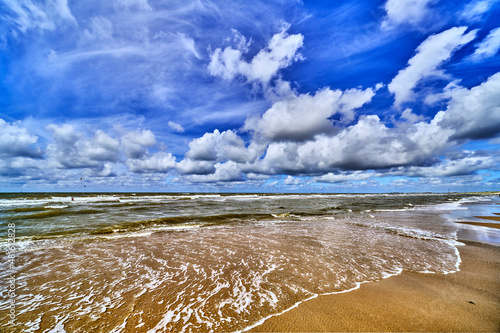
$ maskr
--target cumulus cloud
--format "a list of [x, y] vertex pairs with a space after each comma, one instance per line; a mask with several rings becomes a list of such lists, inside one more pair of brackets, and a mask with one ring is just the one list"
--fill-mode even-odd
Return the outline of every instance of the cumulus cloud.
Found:
[[475, 52], [470, 56], [471, 60], [478, 62], [493, 56], [497, 53], [500, 48], [500, 27], [495, 29], [491, 30], [487, 37], [480, 43], [476, 47]]
[[291, 175], [287, 176], [283, 183], [286, 185], [290, 185], [295, 186], [300, 184], [300, 179], [296, 177], [290, 176]]
[[84, 136], [84, 134], [76, 131], [73, 125], [67, 124], [58, 125], [54, 124], [49, 124], [46, 129], [52, 132], [53, 138], [58, 142], [64, 144], [72, 144], [74, 143]]
[[480, 85], [473, 87], [469, 89], [455, 85], [444, 92], [444, 95], [450, 98], [447, 109], [438, 125], [444, 129], [453, 130], [452, 139], [477, 139], [492, 138], [500, 133], [500, 72], [493, 75]]
[[499, 163], [498, 157], [488, 156], [481, 156], [469, 151], [464, 151], [459, 157], [451, 159], [449, 158], [442, 159], [433, 165], [425, 166], [402, 166], [389, 169], [385, 169], [378, 171], [345, 171], [331, 172], [327, 174], [313, 178], [314, 182], [341, 183], [366, 180], [371, 178], [382, 177], [403, 177], [426, 178], [458, 177], [465, 176], [473, 176], [477, 171], [490, 168], [495, 168]]
[[246, 162], [249, 158], [249, 151], [245, 148], [245, 143], [236, 133], [231, 130], [225, 131], [221, 133], [217, 130], [212, 133], [205, 133], [202, 137], [192, 140], [189, 144], [190, 149], [185, 155], [188, 159], [206, 161], [216, 161], [231, 160], [237, 162]]
[[73, 125], [65, 124], [59, 125], [51, 124], [46, 127], [52, 132], [54, 141], [47, 146], [46, 153], [48, 164], [57, 168], [64, 169], [85, 168], [89, 170], [91, 177], [108, 177], [116, 175], [112, 168], [112, 163], [122, 162], [132, 173], [165, 173], [177, 166], [175, 158], [171, 153], [162, 152], [150, 153], [148, 149], [156, 143], [156, 138], [150, 130], [144, 130], [122, 133], [121, 140], [113, 137], [101, 130], [97, 130], [89, 139], [86, 134], [78, 131]]
[[0, 157], [6, 158], [7, 157], [16, 157], [20, 156], [37, 158], [41, 157], [41, 150], [32, 146], [38, 141], [38, 137], [29, 133], [27, 129], [20, 126], [20, 123], [9, 123], [0, 118]]
[[125, 164], [127, 165], [129, 171], [136, 173], [164, 173], [169, 171], [175, 167], [176, 162], [175, 158], [172, 154], [163, 152], [159, 152], [146, 157], [145, 155], [143, 159], [130, 159], [126, 160]]
[[401, 117], [405, 122], [407, 124], [413, 124], [425, 120], [425, 118], [423, 116], [419, 115], [413, 113], [411, 109], [407, 108], [402, 112]]
[[77, 131], [73, 125], [67, 124], [58, 125], [51, 124], [46, 127], [50, 132], [51, 130], [54, 141], [47, 146], [46, 155], [49, 162], [53, 167], [65, 169], [78, 168], [94, 168], [102, 166], [103, 162], [117, 162], [119, 158], [120, 145], [118, 140], [114, 139], [107, 134], [100, 130], [97, 130], [92, 138], [88, 139], [84, 133]]
[[299, 141], [313, 138], [315, 135], [323, 133], [331, 134], [336, 131], [332, 120], [328, 119], [338, 113], [341, 123], [345, 124], [351, 122], [354, 118], [354, 110], [371, 101], [374, 95], [374, 91], [371, 87], [364, 90], [358, 89], [351, 89], [344, 91], [326, 88], [317, 92], [313, 95], [307, 94], [294, 95], [282, 101], [277, 102], [261, 116], [253, 117], [247, 119], [244, 126], [244, 130], [253, 132], [257, 136], [271, 141], [290, 140], [295, 140]]
[[395, 126], [388, 126], [376, 115], [361, 116], [356, 124], [346, 126], [333, 133], [324, 132], [303, 141], [289, 139], [269, 143], [263, 157], [252, 164], [241, 168], [246, 171], [261, 174], [326, 174], [315, 179], [327, 182], [340, 182], [354, 178], [365, 179], [368, 175], [352, 173], [347, 171], [372, 170], [384, 170], [394, 168], [403, 168], [405, 175], [417, 175], [434, 174], [438, 176], [449, 176], [470, 172], [483, 167], [491, 167], [491, 161], [478, 157], [468, 157], [459, 162], [455, 160], [441, 166], [438, 156], [455, 147], [460, 140], [490, 138], [500, 133], [500, 72], [478, 86], [469, 89], [454, 85], [453, 89], [445, 90], [448, 105], [446, 110], [438, 112], [429, 122], [414, 114], [408, 109], [403, 112], [400, 123], [396, 122]]
[[143, 131], [130, 132], [124, 135], [121, 140], [122, 145], [127, 157], [134, 159], [139, 159], [147, 152], [148, 148], [156, 144], [156, 139], [154, 134], [149, 130], [141, 130]]
[[387, 14], [386, 19], [382, 23], [382, 28], [386, 29], [403, 24], [416, 25], [429, 16], [430, 11], [429, 6], [434, 0], [409, 0], [405, 1], [397, 0], [387, 0], [384, 8]]
[[10, 160], [10, 165], [8, 165], [12, 168], [21, 170], [26, 169], [32, 168], [35, 169], [39, 168], [40, 165], [42, 161], [38, 160], [40, 159], [35, 159], [27, 157], [15, 157]]
[[238, 164], [232, 161], [229, 161], [224, 163], [217, 163], [215, 166], [215, 172], [210, 174], [202, 175], [190, 175], [184, 176], [184, 179], [194, 183], [209, 183], [226, 182], [243, 181], [245, 178], [238, 165]]
[[201, 175], [210, 174], [215, 172], [215, 167], [213, 161], [194, 160], [188, 159], [190, 158], [186, 158], [176, 164], [176, 168], [180, 174], [190, 174]]
[[426, 162], [446, 146], [448, 137], [452, 131], [443, 131], [437, 127], [436, 120], [429, 123], [420, 123], [407, 129], [403, 132], [396, 128], [387, 127], [376, 115], [362, 116], [357, 123], [342, 130], [334, 136], [330, 136], [323, 134], [303, 143], [291, 142], [279, 142], [270, 144], [263, 159], [258, 161], [255, 166], [258, 171], [265, 173], [293, 173], [298, 174], [331, 172], [339, 169], [350, 170], [388, 168], [401, 165], [416, 164], [422, 164]]
[[370, 172], [362, 171], [356, 171], [352, 172], [329, 173], [312, 179], [316, 182], [336, 183], [340, 183], [356, 181], [360, 181], [368, 179], [374, 176], [375, 174]]
[[84, 178], [91, 177], [116, 177], [117, 175], [113, 168], [113, 164], [111, 163], [105, 163], [101, 166], [96, 168], [89, 169], [85, 169], [83, 176]]
[[430, 76], [443, 76], [444, 74], [438, 67], [449, 59], [453, 54], [457, 50], [474, 39], [477, 31], [473, 30], [466, 34], [467, 27], [454, 27], [447, 30], [429, 37], [419, 45], [414, 56], [408, 62], [408, 66], [399, 71], [388, 86], [389, 91], [395, 95], [395, 106], [399, 107], [402, 103], [412, 100], [414, 95], [413, 88], [423, 79]]
[[412, 167], [405, 171], [405, 175], [409, 176], [428, 177], [446, 177], [470, 175], [479, 170], [492, 168], [498, 165], [493, 157], [466, 157], [459, 160], [445, 161], [442, 163], [434, 166], [426, 167]]
[[273, 36], [269, 42], [267, 47], [261, 50], [248, 62], [244, 59], [244, 55], [248, 52], [248, 43], [241, 35], [235, 48], [227, 47], [223, 50], [218, 47], [211, 55], [211, 60], [208, 66], [208, 70], [211, 75], [222, 77], [223, 79], [230, 80], [239, 75], [243, 76], [249, 82], [260, 82], [264, 87], [268, 84], [272, 78], [276, 76], [279, 70], [287, 67], [302, 57], [297, 53], [303, 44], [303, 36], [299, 34], [290, 35], [286, 32], [290, 25], [285, 24], [281, 31]]
[[452, 177], [474, 175], [479, 170], [497, 167], [499, 162], [498, 157], [482, 155], [469, 151], [463, 151], [457, 156], [449, 158], [440, 159], [439, 162], [428, 166], [407, 166], [394, 168], [386, 172], [377, 174], [384, 176], [397, 176], [420, 177], [428, 178], [437, 177]]
[[[243, 167], [248, 163], [259, 157], [265, 151], [265, 146], [259, 145], [255, 143], [251, 143], [247, 146], [242, 138], [237, 135], [234, 131], [230, 130], [224, 131], [215, 130], [211, 133], [205, 133], [202, 137], [194, 139], [189, 143], [189, 151], [185, 154], [185, 158], [176, 165], [177, 171], [182, 175], [193, 175], [187, 178], [194, 182], [199, 182], [203, 179], [207, 179], [208, 182], [215, 182], [217, 178], [226, 181], [233, 179], [240, 180], [241, 176], [240, 166]], [[236, 166], [238, 166], [238, 172], [236, 172]]]
[[344, 91], [321, 90], [314, 95], [296, 95], [283, 101], [277, 102], [260, 117], [248, 118], [244, 128], [254, 133], [248, 145], [235, 133], [231, 131], [208, 133], [190, 143], [190, 150], [186, 155], [187, 159], [178, 164], [177, 168], [182, 174], [196, 173], [205, 177], [194, 177], [198, 181], [216, 179], [217, 168], [213, 165], [229, 161], [233, 162], [231, 170], [253, 175], [318, 175], [315, 181], [330, 182], [340, 182], [370, 178], [380, 174], [363, 173], [359, 170], [383, 170], [402, 168], [409, 175], [433, 174], [447, 176], [474, 171], [476, 167], [492, 165], [474, 156], [460, 162], [454, 160], [442, 166], [438, 156], [456, 146], [459, 140], [492, 137], [500, 132], [499, 105], [500, 73], [494, 75], [481, 85], [468, 89], [455, 84], [445, 89], [442, 98], [449, 100], [447, 109], [439, 112], [429, 121], [407, 109], [403, 112], [399, 121], [390, 126], [374, 114], [358, 116], [356, 123], [339, 121], [336, 125], [328, 118], [335, 112], [345, 112], [347, 121], [354, 118], [354, 109], [370, 101], [374, 93], [370, 88], [365, 90], [355, 89]]
[[116, 162], [118, 159], [119, 145], [119, 141], [110, 137], [109, 135], [100, 130], [97, 130], [94, 136], [91, 140], [86, 140], [80, 143], [79, 147], [81, 154], [93, 160], [100, 161], [111, 161]]

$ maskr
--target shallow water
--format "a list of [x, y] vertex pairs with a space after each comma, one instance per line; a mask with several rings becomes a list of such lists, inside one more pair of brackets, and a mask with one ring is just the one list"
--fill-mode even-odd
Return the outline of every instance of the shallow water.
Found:
[[[95, 194], [83, 196], [43, 195], [15, 196], [0, 200], [4, 219], [16, 224], [19, 251], [16, 260], [17, 273], [16, 326], [11, 328], [20, 332], [48, 331], [59, 326], [69, 332], [97, 332], [230, 331], [243, 330], [269, 316], [277, 314], [300, 302], [319, 294], [339, 292], [355, 288], [362, 282], [375, 281], [397, 274], [403, 270], [431, 273], [450, 273], [459, 269], [460, 260], [456, 233], [458, 229], [452, 218], [439, 215], [460, 210], [463, 216], [472, 201], [477, 207], [496, 203], [498, 199], [466, 195], [402, 194], [378, 195], [250, 195]], [[0, 312], [7, 312], [7, 302], [1, 302]], [[2, 278], [8, 271], [2, 266]], [[55, 214], [34, 215], [51, 211]]]

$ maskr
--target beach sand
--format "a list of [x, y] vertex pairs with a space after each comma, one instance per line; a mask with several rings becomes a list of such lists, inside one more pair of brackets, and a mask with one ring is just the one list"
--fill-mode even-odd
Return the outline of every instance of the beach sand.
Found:
[[500, 223], [496, 223], [478, 222], [470, 222], [462, 221], [460, 222], [456, 222], [456, 223], [473, 225], [478, 226], [493, 228], [500, 229]]
[[[500, 216], [476, 216], [476, 218], [483, 219], [491, 220], [496, 221], [500, 221]], [[495, 215], [497, 215], [496, 213]]]
[[281, 315], [269, 319], [261, 325], [252, 329], [253, 332], [322, 332], [345, 331], [469, 331], [500, 331], [500, 247], [472, 242], [463, 242], [467, 245], [459, 247], [462, 260], [459, 272], [445, 275], [404, 272], [397, 276], [388, 278], [378, 282], [364, 284], [357, 290], [341, 294], [321, 296], [301, 304], [297, 307]]

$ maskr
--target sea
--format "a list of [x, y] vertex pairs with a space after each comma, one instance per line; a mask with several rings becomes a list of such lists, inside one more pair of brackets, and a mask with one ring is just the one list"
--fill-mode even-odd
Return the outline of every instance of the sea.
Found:
[[378, 281], [408, 271], [430, 274], [448, 274], [460, 270], [460, 247], [464, 239], [500, 245], [500, 229], [454, 223], [458, 221], [478, 221], [478, 216], [493, 216], [500, 211], [498, 194], [464, 193], [321, 194], [175, 193], [4, 193], [0, 195], [1, 247], [0, 331], [13, 332], [241, 332], [250, 330], [261, 323], [319, 295], [349, 292], [365, 283]]

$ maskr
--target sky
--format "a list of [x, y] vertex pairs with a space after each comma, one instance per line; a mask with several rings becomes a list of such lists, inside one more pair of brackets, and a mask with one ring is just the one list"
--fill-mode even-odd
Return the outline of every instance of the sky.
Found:
[[500, 0], [449, 1], [439, 0], [254, 1], [160, 0], [3, 0], [0, 4], [0, 192], [59, 191], [114, 192], [118, 191], [213, 192], [428, 192], [500, 191]]

